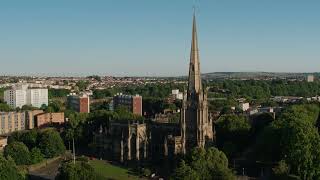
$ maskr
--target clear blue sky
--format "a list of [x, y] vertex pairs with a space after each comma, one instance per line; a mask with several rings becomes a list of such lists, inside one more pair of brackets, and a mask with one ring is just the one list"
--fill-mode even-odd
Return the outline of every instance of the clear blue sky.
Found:
[[[192, 7], [195, 0], [47, 0], [2, 0], [0, 4], [0, 74], [13, 74], [82, 75], [96, 74], [103, 75], [156, 75], [167, 76], [187, 74], [190, 48], [192, 16]], [[261, 71], [284, 72], [311, 72], [320, 71], [320, 0], [196, 0], [199, 8], [198, 17], [198, 26], [201, 66], [202, 72], [230, 71]]]

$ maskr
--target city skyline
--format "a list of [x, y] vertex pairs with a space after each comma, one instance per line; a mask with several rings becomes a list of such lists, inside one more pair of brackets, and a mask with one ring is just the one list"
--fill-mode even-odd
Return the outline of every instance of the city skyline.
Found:
[[158, 2], [138, 1], [96, 1], [92, 2], [78, 1], [68, 1], [43, 2], [34, 0], [29, 2], [15, 1], [3, 3], [0, 7], [0, 21], [1, 25], [0, 34], [0, 75], [39, 75], [62, 76], [82, 76], [94, 74], [103, 75], [128, 76], [174, 76], [187, 75], [188, 55], [191, 43], [189, 39], [191, 20], [192, 7], [196, 3], [197, 9], [198, 28], [201, 56], [201, 69], [202, 73], [217, 72], [242, 72], [246, 71], [255, 72], [259, 71], [270, 72], [318, 72], [320, 54], [317, 50], [320, 37], [316, 35], [320, 28], [320, 12], [316, 11], [320, 2], [312, 1], [306, 3], [295, 0], [256, 2], [252, 0], [223, 2], [217, 1], [183, 1], [186, 3], [165, 1]]

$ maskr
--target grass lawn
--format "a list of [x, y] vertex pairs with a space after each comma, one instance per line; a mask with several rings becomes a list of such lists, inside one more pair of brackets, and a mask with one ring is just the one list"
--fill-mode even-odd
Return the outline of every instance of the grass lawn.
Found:
[[131, 172], [127, 169], [113, 165], [105, 161], [99, 160], [90, 160], [89, 162], [93, 167], [98, 175], [102, 178], [105, 179], [124, 180], [136, 180], [140, 179], [136, 176], [129, 173]]

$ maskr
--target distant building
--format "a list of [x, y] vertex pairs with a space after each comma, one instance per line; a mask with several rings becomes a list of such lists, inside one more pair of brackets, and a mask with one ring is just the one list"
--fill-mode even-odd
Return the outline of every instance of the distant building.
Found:
[[19, 107], [21, 107], [26, 104], [26, 91], [22, 90], [17, 90], [12, 89], [4, 91], [4, 101], [10, 106], [14, 108]]
[[131, 95], [124, 95], [120, 93], [120, 94], [115, 95], [113, 98], [113, 108], [116, 109], [120, 107], [125, 107], [131, 112], [134, 114], [142, 116], [142, 96], [138, 95], [133, 96]]
[[32, 129], [36, 127], [36, 122], [35, 117], [36, 115], [44, 113], [42, 110], [35, 110], [31, 111], [27, 111], [25, 112], [26, 118], [26, 129]]
[[314, 82], [314, 75], [308, 75], [307, 78], [307, 82]]
[[48, 89], [44, 89], [32, 88], [27, 90], [27, 105], [31, 105], [31, 106], [39, 108], [43, 105], [48, 105]]
[[39, 128], [49, 125], [54, 124], [61, 124], [65, 122], [64, 114], [63, 112], [59, 113], [45, 113], [41, 110], [33, 110], [35, 111], [15, 112], [0, 112], [0, 135], [6, 135], [17, 131], [26, 130], [32, 129], [36, 127]]
[[4, 135], [12, 133], [16, 131], [20, 131], [25, 130], [32, 129], [36, 127], [40, 128], [46, 126], [50, 124], [61, 124], [65, 122], [64, 114], [63, 112], [59, 113], [45, 113], [41, 110], [33, 110], [35, 111], [15, 112], [0, 112], [0, 135]]
[[42, 113], [35, 116], [35, 127], [41, 128], [52, 124], [57, 124], [59, 125], [64, 123], [65, 121], [64, 113], [62, 112], [58, 112], [60, 113]]
[[165, 100], [165, 101], [167, 104], [171, 104], [175, 103], [176, 100], [183, 100], [183, 93], [178, 91], [180, 90], [178, 89], [174, 89], [174, 91], [173, 89], [171, 93]]
[[77, 112], [84, 113], [89, 113], [90, 111], [90, 99], [89, 95], [88, 95], [84, 93], [80, 95], [72, 94], [67, 97], [67, 103], [69, 108]]
[[25, 112], [1, 112], [0, 115], [0, 134], [8, 134], [16, 131], [25, 130], [26, 128], [26, 119]]
[[9, 134], [16, 131], [32, 129], [37, 126], [35, 125], [36, 123], [35, 117], [39, 114], [43, 114], [43, 111], [41, 110], [32, 110], [34, 111], [16, 112], [0, 112], [0, 135], [7, 134]]
[[246, 111], [250, 108], [250, 104], [248, 103], [241, 103], [240, 102], [239, 107], [242, 111]]
[[32, 88], [27, 84], [19, 84], [9, 89], [4, 92], [4, 101], [9, 105], [14, 108], [20, 107], [20, 108], [25, 105], [29, 105], [35, 107], [40, 108], [43, 104], [48, 105], [48, 89], [42, 88], [35, 88], [37, 87]]
[[174, 95], [174, 98], [180, 100], [184, 99], [183, 98], [183, 93], [178, 91], [180, 90], [178, 89], [172, 90], [172, 93], [170, 94]]

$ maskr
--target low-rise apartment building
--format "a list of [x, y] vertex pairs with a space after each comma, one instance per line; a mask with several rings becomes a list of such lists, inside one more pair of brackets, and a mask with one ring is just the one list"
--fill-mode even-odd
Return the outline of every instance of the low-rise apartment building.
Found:
[[45, 113], [41, 110], [33, 110], [35, 111], [15, 112], [0, 112], [0, 135], [7, 135], [11, 133], [16, 131], [27, 130], [35, 128], [39, 128], [47, 126], [53, 124], [57, 124], [62, 125], [65, 121], [64, 113], [63, 112], [55, 113]]
[[58, 112], [60, 113], [42, 113], [35, 116], [35, 127], [41, 128], [49, 125], [54, 124], [60, 125], [64, 123], [65, 121], [64, 113], [62, 112]]
[[0, 115], [0, 134], [7, 134], [11, 133], [15, 131], [25, 130], [26, 128], [26, 119], [25, 112], [1, 112]]

